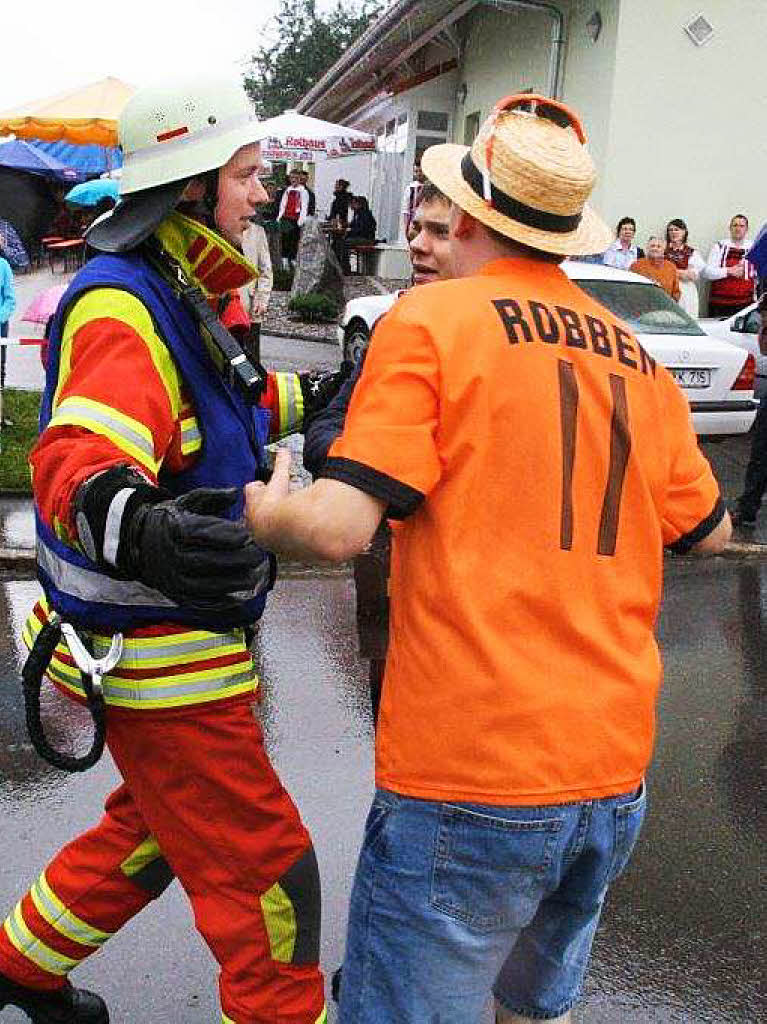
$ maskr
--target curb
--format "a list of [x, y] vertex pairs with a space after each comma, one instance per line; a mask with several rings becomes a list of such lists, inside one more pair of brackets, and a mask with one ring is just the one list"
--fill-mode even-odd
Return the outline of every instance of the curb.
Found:
[[29, 570], [35, 568], [35, 551], [31, 548], [6, 548], [0, 547], [0, 569], [20, 569]]
[[269, 330], [263, 329], [262, 340], [271, 337], [311, 342], [338, 347], [338, 343], [336, 339], [319, 338], [313, 335], [304, 334], [296, 332], [291, 332], [276, 330]]
[[[319, 575], [346, 575], [349, 571], [347, 562], [337, 566], [318, 566], [287, 560], [281, 560], [281, 576], [295, 577]], [[18, 569], [29, 570], [35, 568], [35, 552], [33, 548], [0, 547], [0, 570], [9, 570]], [[760, 558], [767, 557], [767, 543], [730, 541], [725, 547], [718, 557], [731, 558]]]

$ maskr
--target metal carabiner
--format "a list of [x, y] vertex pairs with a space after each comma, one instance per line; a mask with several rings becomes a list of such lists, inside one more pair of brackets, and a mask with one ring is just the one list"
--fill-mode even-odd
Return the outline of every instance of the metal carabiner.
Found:
[[123, 651], [123, 633], [114, 633], [108, 652], [100, 659], [94, 658], [85, 646], [73, 626], [62, 621], [61, 630], [77, 667], [82, 674], [90, 677], [94, 693], [99, 696], [103, 695], [102, 677], [112, 670], [120, 661]]

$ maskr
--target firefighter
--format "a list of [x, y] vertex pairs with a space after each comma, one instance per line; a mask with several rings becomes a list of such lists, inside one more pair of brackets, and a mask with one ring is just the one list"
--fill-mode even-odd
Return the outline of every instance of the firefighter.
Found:
[[[110, 1016], [101, 997], [70, 985], [68, 974], [178, 877], [191, 902], [197, 926], [219, 964], [222, 1020], [231, 1024], [320, 1024], [326, 1020], [323, 983], [318, 964], [321, 889], [310, 836], [268, 759], [253, 708], [258, 683], [245, 635], [260, 615], [275, 574], [274, 557], [255, 545], [242, 525], [243, 487], [263, 467], [263, 443], [295, 430], [339, 383], [289, 373], [267, 374], [261, 406], [255, 409], [217, 368], [202, 326], [182, 299], [195, 286], [224, 320], [235, 321], [229, 296], [255, 276], [240, 250], [242, 233], [265, 194], [259, 183], [261, 129], [240, 86], [199, 77], [139, 91], [126, 106], [118, 127], [124, 154], [121, 201], [113, 212], [93, 225], [87, 240], [98, 254], [75, 277], [53, 322], [39, 440], [31, 456], [37, 528], [38, 570], [44, 593], [23, 630], [28, 647], [54, 614], [74, 625], [95, 658], [105, 653], [117, 632], [123, 633], [123, 657], [102, 680], [107, 709], [106, 741], [122, 779], [99, 823], [56, 855], [0, 926], [0, 1006], [20, 1006], [36, 1024], [105, 1024]], [[66, 645], [58, 645], [47, 671], [53, 684], [80, 701], [86, 685]]]

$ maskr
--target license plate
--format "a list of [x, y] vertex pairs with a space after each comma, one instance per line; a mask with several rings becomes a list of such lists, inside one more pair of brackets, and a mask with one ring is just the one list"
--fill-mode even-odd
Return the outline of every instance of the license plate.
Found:
[[711, 373], [710, 369], [689, 369], [671, 368], [670, 371], [678, 385], [683, 388], [706, 388], [710, 387], [711, 381]]

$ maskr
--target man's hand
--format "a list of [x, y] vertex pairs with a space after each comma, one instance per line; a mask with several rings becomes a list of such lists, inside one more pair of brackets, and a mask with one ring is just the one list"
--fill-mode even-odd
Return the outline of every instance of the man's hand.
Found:
[[269, 546], [267, 541], [270, 517], [278, 503], [287, 498], [290, 492], [289, 476], [291, 461], [290, 451], [283, 448], [278, 451], [269, 483], [253, 482], [245, 487], [245, 513], [247, 526], [254, 539], [265, 547]]
[[727, 274], [732, 277], [743, 278], [745, 274], [745, 269], [744, 262], [742, 261], [737, 264], [733, 266], [727, 268]]

